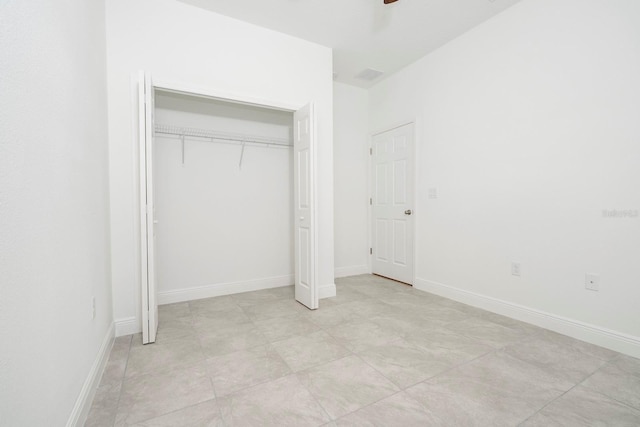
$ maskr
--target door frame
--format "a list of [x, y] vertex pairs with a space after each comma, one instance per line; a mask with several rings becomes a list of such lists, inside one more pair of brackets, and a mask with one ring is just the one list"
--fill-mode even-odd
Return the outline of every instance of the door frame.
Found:
[[[140, 70], [137, 74], [147, 74], [153, 77], [151, 89], [182, 94], [233, 103], [283, 111], [294, 113], [308, 104], [314, 105], [314, 101], [309, 101], [299, 104], [294, 104], [280, 100], [267, 99], [255, 97], [244, 93], [236, 93], [209, 87], [205, 87], [157, 78], [151, 73]], [[149, 261], [142, 258], [147, 256], [147, 251], [143, 249], [143, 242], [148, 242], [149, 237], [147, 229], [142, 227], [142, 222], [138, 221], [139, 232], [138, 237], [138, 247], [140, 251], [136, 261], [136, 266], [139, 273], [139, 291], [148, 294], [149, 286], [147, 275], [143, 273], [143, 267]], [[313, 229], [314, 237], [313, 241], [314, 263], [315, 267], [312, 273], [315, 288], [315, 295], [319, 296], [318, 265], [318, 217], [316, 204], [314, 208], [313, 223]], [[315, 138], [316, 148], [312, 160], [313, 177], [311, 189], [313, 200], [318, 200], [318, 194], [317, 141], [317, 115], [312, 107], [314, 125], [312, 129]], [[138, 219], [143, 217], [143, 207], [141, 200], [143, 187], [147, 191], [151, 190], [154, 182], [148, 183], [146, 177], [142, 177], [142, 171], [138, 170], [137, 177], [140, 194], [138, 194]], [[137, 129], [141, 129], [138, 120], [140, 105], [132, 110], [135, 117], [134, 123], [138, 123]], [[138, 136], [137, 141], [137, 156], [143, 156], [143, 149]], [[139, 321], [142, 326], [143, 317], [142, 297], [138, 307], [141, 311]], [[139, 90], [136, 86], [136, 96]]]
[[[414, 118], [391, 123], [393, 124], [381, 127], [369, 133], [368, 139], [367, 156], [367, 190], [370, 201], [373, 196], [373, 182], [372, 177], [373, 169], [372, 164], [373, 158], [372, 156], [373, 142], [374, 137], [378, 135], [406, 125], [413, 125], [413, 148], [410, 161], [412, 162], [413, 170], [413, 175], [411, 178], [413, 181], [413, 215], [414, 219], [412, 241], [413, 239], [413, 258], [412, 281], [411, 286], [415, 286], [416, 280], [417, 251], [416, 238], [418, 227], [418, 218], [420, 214], [419, 210], [415, 208], [418, 201], [418, 189], [416, 177], [418, 173], [417, 164], [418, 145], [417, 142], [420, 134], [419, 121], [415, 118]], [[368, 242], [369, 248], [373, 248], [373, 207], [370, 202], [367, 206]], [[373, 255], [370, 253], [367, 258], [367, 266], [369, 274], [373, 274]]]

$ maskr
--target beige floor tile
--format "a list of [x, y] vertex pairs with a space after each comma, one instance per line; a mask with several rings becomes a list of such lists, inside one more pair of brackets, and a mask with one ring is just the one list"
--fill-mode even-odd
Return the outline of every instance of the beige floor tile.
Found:
[[218, 329], [210, 331], [201, 331], [199, 337], [202, 349], [206, 357], [214, 357], [266, 344], [268, 342], [261, 331], [252, 323], [243, 323], [237, 325]]
[[515, 343], [527, 337], [529, 334], [518, 330], [509, 328], [489, 321], [482, 318], [476, 317], [453, 323], [447, 325], [446, 328], [455, 333], [475, 339], [484, 344], [497, 348], [501, 348], [507, 345]]
[[122, 383], [115, 383], [113, 384], [101, 384], [97, 389], [91, 408], [84, 426], [87, 427], [93, 427], [110, 426], [114, 424], [117, 412], [120, 395], [122, 387]]
[[215, 297], [189, 301], [190, 310], [192, 315], [209, 312], [218, 312], [233, 311], [239, 308], [234, 298], [230, 294], [225, 296]]
[[450, 425], [433, 414], [429, 412], [419, 403], [404, 392], [401, 392], [382, 400], [336, 420], [335, 424], [339, 427], [371, 427], [378, 426], [382, 427], [391, 426], [413, 427], [436, 426], [446, 426]]
[[129, 348], [127, 345], [126, 349], [121, 345], [117, 348], [115, 343], [114, 345], [102, 376], [100, 385], [118, 384], [122, 382], [125, 374], [129, 352]]
[[502, 349], [505, 353], [534, 365], [551, 374], [577, 384], [589, 376], [607, 362], [592, 355], [591, 346], [597, 353], [597, 347], [568, 337], [559, 336], [550, 338], [545, 334], [537, 334]]
[[159, 370], [173, 368], [204, 360], [205, 357], [198, 340], [194, 335], [189, 337], [180, 338], [132, 348], [129, 354], [125, 375], [128, 379], [133, 376], [154, 372]]
[[269, 342], [273, 342], [301, 335], [305, 335], [320, 330], [319, 326], [312, 322], [306, 317], [306, 316], [296, 315], [295, 316], [279, 317], [257, 321], [255, 323], [257, 327], [264, 335]]
[[309, 311], [306, 307], [292, 299], [279, 299], [281, 300], [272, 301], [254, 305], [243, 307], [244, 311], [249, 318], [255, 322], [268, 319], [291, 316]]
[[446, 364], [452, 366], [467, 362], [493, 351], [495, 349], [471, 338], [456, 334], [444, 328], [428, 328], [424, 329], [416, 329], [404, 335], [404, 339], [413, 345], [419, 348], [426, 353], [428, 357]]
[[347, 356], [351, 353], [348, 349], [341, 345], [332, 337], [324, 331], [319, 331], [308, 335], [295, 337], [274, 343], [273, 346], [294, 373], [296, 372], [316, 366]]
[[248, 292], [237, 294], [231, 296], [238, 305], [242, 307], [246, 307], [282, 300], [289, 300], [294, 299], [294, 290], [293, 286], [285, 286], [287, 287], [282, 287], [252, 292]]
[[515, 319], [514, 319], [491, 312], [486, 311], [479, 316], [494, 323], [496, 323], [506, 327], [520, 331], [528, 335], [536, 334], [545, 330], [541, 328]]
[[251, 322], [251, 320], [240, 307], [235, 306], [234, 309], [227, 311], [210, 311], [198, 312], [192, 316], [194, 327], [198, 335], [206, 334], [221, 329], [233, 327], [237, 325]]
[[369, 299], [367, 300], [354, 302], [343, 304], [344, 309], [350, 310], [354, 314], [367, 318], [380, 315], [391, 312], [394, 312], [398, 310], [398, 308], [388, 304], [376, 299]]
[[334, 297], [322, 299], [320, 303], [323, 307], [327, 307], [337, 305], [353, 302], [362, 301], [370, 298], [369, 296], [356, 290], [352, 288], [344, 287], [346, 288], [340, 288], [340, 291], [336, 293], [336, 296]]
[[218, 406], [215, 400], [209, 400], [204, 402], [155, 418], [137, 424], [133, 427], [224, 427], [224, 423], [221, 416]]
[[211, 358], [207, 360], [209, 372], [213, 382], [217, 396], [225, 396], [243, 389], [287, 375], [292, 372], [284, 361], [271, 345], [265, 345]]
[[635, 427], [640, 426], [640, 412], [586, 388], [578, 386], [553, 402], [523, 423], [523, 427], [571, 427], [594, 426]]
[[412, 312], [409, 312], [398, 309], [398, 310], [386, 312], [382, 314], [370, 317], [369, 320], [384, 329], [396, 334], [404, 335], [418, 329], [439, 329], [443, 326], [441, 323], [428, 320], [421, 318]]
[[159, 319], [164, 320], [170, 320], [182, 318], [191, 316], [191, 313], [188, 302], [180, 302], [182, 303], [177, 303], [162, 305], [158, 306], [158, 315]]
[[321, 305], [319, 309], [315, 310], [309, 310], [308, 312], [300, 314], [315, 324], [322, 328], [329, 328], [355, 320], [363, 319], [362, 317], [355, 313], [353, 311], [347, 304], [343, 305], [339, 305], [327, 307]]
[[359, 352], [369, 348], [375, 347], [390, 343], [400, 338], [400, 334], [393, 332], [386, 328], [384, 328], [369, 320], [356, 320], [327, 329], [326, 331], [338, 341], [342, 345], [354, 352]]
[[393, 342], [393, 343], [371, 348], [358, 353], [361, 358], [371, 366], [402, 389], [403, 389], [432, 377], [450, 368], [451, 364], [447, 363], [429, 355], [417, 347], [412, 345], [403, 339]]
[[585, 381], [583, 385], [618, 401], [640, 410], [640, 360], [629, 356], [621, 355], [610, 362]]
[[123, 383], [118, 411], [119, 415], [117, 422], [122, 425], [135, 424], [202, 402], [213, 399], [215, 394], [204, 363], [184, 369], [169, 370], [156, 373], [146, 374], [127, 379]]
[[329, 417], [315, 399], [301, 383], [295, 375], [290, 375], [276, 380], [252, 387], [218, 400], [224, 420], [228, 426], [289, 426], [293, 427], [302, 426], [320, 426], [329, 421]]
[[353, 355], [301, 372], [297, 374], [301, 381], [312, 393], [331, 417], [335, 419], [389, 396], [399, 391], [398, 387], [368, 365], [357, 356]]
[[180, 318], [170, 319], [168, 320], [162, 317], [160, 313], [156, 341], [161, 342], [173, 339], [186, 337], [195, 335], [196, 331], [193, 325], [191, 316]]
[[572, 387], [572, 383], [556, 378], [532, 365], [507, 355], [492, 353], [479, 359], [444, 373], [410, 388], [406, 391], [437, 416], [453, 425], [475, 426], [502, 425], [514, 426], [528, 418], [548, 403], [561, 395]]
[[[160, 327], [156, 344], [142, 346], [141, 334], [116, 338], [86, 426], [213, 426], [232, 425], [408, 426], [443, 425], [515, 425], [526, 420], [527, 425], [638, 425], [637, 415], [640, 410], [640, 361], [518, 321], [462, 304], [378, 276], [362, 275], [337, 279], [337, 298], [320, 302], [320, 309], [312, 311], [295, 302], [293, 286], [160, 306]], [[563, 395], [576, 382], [602, 364], [586, 381]], [[399, 386], [410, 386], [402, 393]]]

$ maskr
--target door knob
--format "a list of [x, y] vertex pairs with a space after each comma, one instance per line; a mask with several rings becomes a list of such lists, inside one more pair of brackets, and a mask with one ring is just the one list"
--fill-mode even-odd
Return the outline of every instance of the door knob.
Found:
[[404, 213], [406, 215], [410, 215], [412, 214], [412, 210], [408, 209], [410, 210], [405, 210]]

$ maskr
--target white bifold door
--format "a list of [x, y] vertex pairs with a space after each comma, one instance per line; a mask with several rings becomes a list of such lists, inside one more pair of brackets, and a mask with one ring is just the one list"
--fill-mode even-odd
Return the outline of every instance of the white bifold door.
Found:
[[139, 127], [140, 211], [141, 255], [141, 278], [142, 328], [143, 344], [155, 343], [158, 324], [158, 308], [156, 278], [154, 266], [155, 233], [154, 228], [153, 175], [153, 143], [154, 121], [154, 89], [150, 75], [140, 71], [139, 75], [138, 90], [139, 111], [138, 109]]
[[372, 203], [372, 273], [413, 285], [414, 265], [414, 172], [413, 168], [414, 124], [407, 124], [373, 136], [372, 144], [372, 184], [373, 188]]
[[[316, 246], [315, 177], [315, 128], [313, 106], [309, 104], [294, 113], [294, 227], [295, 299], [311, 309], [318, 309], [316, 261], [317, 252]], [[155, 342], [158, 325], [158, 304], [156, 276], [154, 266], [155, 232], [153, 178], [154, 89], [150, 75], [140, 71], [139, 80], [139, 142], [140, 164], [140, 230], [142, 327], [144, 344]]]
[[315, 191], [314, 186], [315, 164], [315, 142], [314, 117], [312, 105], [308, 105], [294, 113], [294, 210], [295, 266], [295, 299], [310, 309], [318, 309], [318, 297], [316, 275], [316, 260]]

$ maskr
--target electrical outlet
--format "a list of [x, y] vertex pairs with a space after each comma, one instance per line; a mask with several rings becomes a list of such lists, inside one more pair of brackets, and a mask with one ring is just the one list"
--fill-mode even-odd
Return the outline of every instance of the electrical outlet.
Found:
[[95, 319], [96, 315], [96, 304], [95, 297], [92, 297], [92, 319]]
[[432, 188], [428, 188], [428, 198], [431, 199], [437, 199], [438, 197], [438, 189], [434, 187], [430, 187]]
[[599, 291], [599, 287], [600, 279], [599, 275], [587, 273], [585, 276], [585, 288], [588, 290], [595, 291]]
[[518, 262], [512, 262], [511, 267], [511, 274], [514, 276], [521, 276], [521, 264]]

